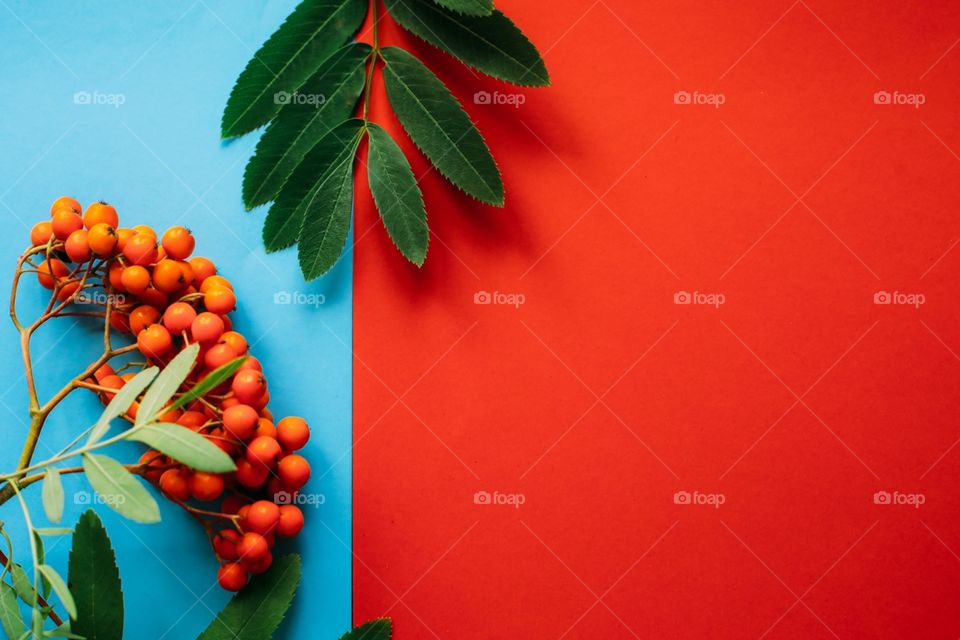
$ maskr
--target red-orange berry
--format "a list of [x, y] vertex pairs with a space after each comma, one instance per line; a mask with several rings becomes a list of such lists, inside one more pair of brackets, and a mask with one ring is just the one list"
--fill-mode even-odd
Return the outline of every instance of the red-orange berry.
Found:
[[297, 506], [291, 505], [284, 505], [279, 507], [279, 519], [275, 531], [278, 536], [285, 537], [293, 537], [299, 534], [304, 525], [304, 517], [302, 512]]
[[176, 422], [182, 426], [196, 430], [206, 424], [207, 418], [203, 413], [192, 410], [187, 410], [182, 413]]
[[[123, 387], [125, 383], [123, 379], [119, 376], [112, 374], [113, 375], [108, 375], [99, 381], [99, 386], [112, 389], [119, 389]], [[106, 401], [112, 400], [115, 394], [107, 392], [103, 392], [103, 395]]]
[[196, 311], [189, 303], [177, 302], [170, 305], [163, 314], [163, 324], [174, 334], [180, 334], [185, 331], [189, 330], [193, 322], [197, 315]]
[[246, 458], [249, 462], [269, 468], [276, 464], [277, 459], [281, 455], [282, 449], [277, 440], [268, 436], [258, 436], [249, 443], [246, 453]]
[[266, 390], [266, 382], [264, 377], [261, 372], [252, 370], [240, 370], [235, 375], [231, 385], [231, 389], [240, 401], [248, 404], [255, 405], [261, 398]]
[[209, 348], [204, 357], [204, 362], [207, 367], [212, 370], [224, 365], [235, 359], [238, 355], [232, 346], [221, 342]]
[[250, 438], [257, 424], [258, 418], [258, 414], [252, 407], [242, 404], [237, 404], [226, 409], [223, 413], [222, 417], [224, 429], [231, 435], [240, 440], [246, 440]]
[[269, 550], [262, 557], [255, 560], [248, 558], [241, 558], [241, 564], [250, 574], [260, 574], [266, 572], [272, 564], [272, 555]]
[[280, 515], [280, 511], [278, 506], [272, 502], [264, 500], [258, 500], [250, 505], [243, 522], [245, 530], [265, 535], [271, 532], [277, 525]]
[[309, 479], [311, 472], [310, 466], [306, 459], [299, 455], [295, 454], [291, 454], [280, 459], [278, 466], [277, 473], [285, 487], [289, 490], [294, 491], [298, 490], [304, 486]]
[[156, 308], [149, 305], [141, 305], [129, 313], [129, 324], [134, 334], [138, 334], [150, 326], [160, 321], [160, 313]]
[[175, 501], [184, 502], [190, 498], [190, 489], [189, 480], [186, 472], [180, 469], [175, 468], [164, 471], [159, 480], [159, 485], [162, 492], [169, 498]]
[[158, 469], [154, 471], [153, 467], [163, 467], [163, 457], [157, 451], [149, 450], [142, 454], [138, 462], [141, 465], [146, 465], [147, 469], [144, 474], [147, 479], [153, 482], [157, 482], [165, 471]]
[[119, 225], [119, 218], [115, 208], [111, 205], [101, 201], [89, 205], [83, 216], [83, 222], [87, 229], [92, 229], [93, 226], [101, 223], [105, 223], [114, 228]]
[[216, 268], [213, 262], [206, 258], [197, 256], [189, 260], [189, 263], [192, 269], [194, 275], [194, 279], [198, 284], [202, 284], [207, 278], [216, 274]]
[[154, 263], [157, 259], [156, 237], [146, 233], [140, 233], [138, 232], [127, 240], [123, 248], [123, 254], [132, 264], [136, 265], [145, 266]]
[[201, 312], [194, 320], [191, 326], [191, 335], [196, 342], [209, 345], [217, 342], [224, 331], [224, 324], [222, 318], [214, 313], [206, 312]]
[[269, 551], [269, 545], [263, 535], [253, 532], [246, 532], [236, 544], [236, 548], [238, 556], [241, 560], [246, 559], [252, 561], [256, 561], [264, 557]]
[[106, 222], [99, 222], [90, 227], [88, 234], [88, 242], [93, 253], [99, 256], [107, 256], [112, 254], [116, 248], [117, 244], [117, 235], [114, 227]]
[[150, 275], [145, 267], [137, 265], [132, 265], [123, 269], [121, 273], [121, 283], [126, 291], [135, 295], [138, 295], [144, 292], [150, 284]]
[[256, 431], [254, 433], [255, 437], [265, 436], [276, 439], [277, 437], [277, 430], [272, 421], [267, 418], [261, 418], [258, 419]]
[[31, 244], [36, 247], [46, 245], [53, 234], [52, 222], [48, 221], [42, 221], [33, 226], [30, 237], [31, 239]]
[[65, 196], [61, 196], [54, 201], [51, 207], [50, 213], [52, 217], [59, 209], [67, 209], [78, 213], [83, 210], [79, 201], [71, 197]]
[[56, 285], [57, 281], [69, 273], [69, 268], [60, 260], [56, 258], [52, 258], [42, 261], [38, 267], [38, 279], [41, 285], [48, 289], [53, 289]]
[[[227, 561], [234, 561], [238, 558], [236, 549], [236, 545], [242, 536], [236, 530], [232, 529], [223, 529], [214, 536], [213, 545], [216, 553], [220, 559]], [[221, 509], [226, 514], [222, 506]]]
[[171, 293], [183, 287], [185, 284], [184, 272], [180, 264], [173, 260], [163, 259], [156, 264], [153, 270], [153, 276], [152, 280], [155, 287], [160, 291], [167, 293]]
[[52, 221], [52, 229], [55, 236], [61, 240], [66, 240], [69, 235], [75, 231], [83, 228], [83, 222], [81, 216], [73, 210], [65, 209], [60, 209], [53, 214]]
[[248, 578], [248, 572], [239, 563], [233, 562], [222, 565], [218, 571], [218, 583], [223, 589], [236, 592], [241, 590], [247, 584]]
[[162, 237], [162, 246], [168, 256], [177, 260], [186, 260], [194, 250], [195, 240], [189, 230], [180, 226], [175, 226], [167, 230]]
[[227, 331], [220, 338], [219, 342], [231, 346], [235, 352], [237, 356], [245, 354], [248, 350], [248, 344], [243, 335], [235, 331]]
[[189, 481], [190, 493], [196, 499], [203, 502], [207, 502], [215, 500], [222, 494], [224, 487], [224, 481], [222, 475], [198, 471], [193, 473]]
[[77, 263], [85, 263], [90, 259], [92, 254], [88, 239], [88, 232], [81, 228], [72, 232], [65, 241], [64, 248], [71, 261]]
[[228, 313], [234, 309], [236, 305], [236, 297], [233, 291], [225, 287], [213, 287], [208, 289], [204, 296], [204, 305], [210, 311], [222, 315]]
[[170, 351], [173, 347], [173, 342], [170, 332], [164, 327], [158, 324], [154, 324], [138, 333], [137, 344], [140, 351], [146, 356], [156, 360], [160, 359]]
[[222, 276], [216, 275], [211, 275], [203, 280], [200, 287], [200, 292], [205, 294], [209, 289], [217, 287], [224, 287], [232, 290], [233, 286], [231, 282]]
[[251, 463], [245, 458], [241, 458], [236, 461], [237, 470], [235, 476], [238, 483], [249, 489], [257, 489], [263, 486], [266, 481], [269, 474], [269, 469], [258, 463]]
[[282, 419], [277, 425], [277, 437], [283, 447], [289, 450], [297, 450], [301, 448], [308, 442], [310, 435], [309, 427], [304, 419], [300, 417], [291, 416]]

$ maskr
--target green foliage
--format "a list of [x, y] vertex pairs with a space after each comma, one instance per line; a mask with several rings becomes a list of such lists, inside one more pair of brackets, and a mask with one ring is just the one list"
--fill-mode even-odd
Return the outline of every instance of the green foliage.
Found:
[[8, 638], [15, 639], [27, 631], [22, 619], [17, 600], [17, 592], [5, 582], [0, 582], [0, 623], [6, 633]]
[[128, 439], [139, 441], [196, 470], [214, 473], [228, 473], [236, 470], [236, 466], [230, 456], [212, 442], [197, 432], [177, 424], [167, 423], [154, 423], [133, 429]]
[[255, 577], [243, 590], [239, 592], [217, 616], [197, 640], [269, 640], [280, 623], [291, 604], [299, 582], [301, 573], [301, 563], [298, 555], [291, 554], [276, 559], [270, 569], [265, 573]]
[[76, 603], [76, 617], [71, 630], [89, 640], [118, 640], [122, 639], [124, 610], [121, 583], [115, 555], [108, 536], [99, 518], [92, 510], [88, 510], [81, 517], [76, 527], [70, 552], [68, 573], [70, 589]]
[[170, 410], [179, 408], [188, 404], [199, 398], [204, 396], [218, 386], [232, 377], [248, 358], [241, 356], [215, 369], [208, 374], [199, 382], [174, 400], [170, 406]]
[[392, 622], [386, 618], [381, 618], [366, 623], [348, 632], [341, 637], [340, 640], [391, 640], [392, 636]]
[[49, 520], [53, 523], [59, 523], [62, 517], [64, 508], [64, 493], [60, 474], [56, 467], [51, 466], [46, 469], [42, 486], [42, 500], [43, 506]]
[[[430, 70], [412, 54], [395, 47], [381, 48], [377, 26], [383, 16], [373, 15], [373, 46], [357, 42], [346, 44], [362, 22], [370, 5], [366, 0], [304, 0], [257, 53], [237, 80], [223, 113], [223, 137], [241, 135], [270, 122], [245, 170], [242, 198], [247, 209], [271, 202], [262, 237], [267, 251], [277, 251], [298, 244], [299, 264], [307, 280], [324, 275], [340, 258], [350, 228], [354, 179], [353, 162], [362, 138], [369, 133], [370, 151], [367, 175], [374, 201], [391, 240], [409, 261], [420, 267], [426, 258], [429, 238], [426, 211], [417, 181], [399, 145], [369, 120], [372, 84], [377, 68], [383, 69], [389, 101], [408, 136], [444, 177], [478, 201], [498, 207], [504, 204], [503, 182], [487, 145], [458, 100]], [[551, 83], [542, 56], [524, 34], [489, 0], [385, 0], [386, 9], [401, 26], [423, 40], [491, 77], [522, 86], [545, 86]]]
[[167, 404], [187, 377], [193, 368], [199, 353], [200, 345], [195, 343], [185, 348], [173, 358], [151, 384], [140, 403], [136, 418], [136, 426], [140, 427], [153, 421], [162, 408]]
[[83, 453], [83, 468], [88, 480], [96, 492], [103, 497], [108, 506], [127, 518], [142, 523], [154, 523], [160, 521], [159, 507], [156, 501], [138, 480], [121, 464], [108, 456], [89, 453]]

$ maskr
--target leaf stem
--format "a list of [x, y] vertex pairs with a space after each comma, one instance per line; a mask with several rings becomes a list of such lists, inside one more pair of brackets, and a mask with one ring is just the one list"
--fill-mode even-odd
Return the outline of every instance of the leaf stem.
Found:
[[363, 113], [363, 119], [365, 124], [369, 123], [369, 115], [373, 77], [378, 59], [380, 55], [379, 30], [378, 0], [371, 0], [371, 6], [373, 37], [372, 50], [370, 56], [370, 63], [365, 82], [364, 92]]

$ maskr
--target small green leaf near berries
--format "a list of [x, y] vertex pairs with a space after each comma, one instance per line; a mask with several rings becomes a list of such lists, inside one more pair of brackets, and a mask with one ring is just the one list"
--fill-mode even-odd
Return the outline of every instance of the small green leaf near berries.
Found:
[[138, 373], [116, 393], [92, 429], [87, 441], [87, 446], [96, 443], [108, 430], [112, 420], [127, 412], [132, 404], [144, 389], [146, 389], [157, 376], [160, 370], [156, 367], [151, 367]]
[[55, 467], [51, 466], [46, 469], [42, 485], [42, 491], [41, 493], [43, 506], [49, 520], [53, 523], [59, 523], [62, 517], [64, 508], [64, 493], [60, 473]]
[[170, 406], [170, 410], [176, 409], [186, 405], [195, 400], [204, 396], [218, 386], [230, 379], [243, 364], [247, 360], [247, 356], [241, 356], [215, 369], [205, 376], [202, 380], [178, 397]]
[[213, 473], [228, 473], [236, 470], [236, 466], [229, 455], [202, 435], [188, 428], [177, 424], [158, 422], [135, 428], [129, 432], [129, 439], [141, 442], [179, 462], [195, 470]]
[[152, 421], [161, 410], [170, 400], [190, 373], [196, 362], [200, 348], [199, 344], [195, 343], [186, 347], [181, 351], [170, 361], [152, 383], [140, 403], [137, 413], [136, 426], [140, 426]]
[[57, 571], [50, 565], [42, 564], [38, 566], [39, 572], [49, 581], [58, 597], [71, 618], [75, 619], [77, 616], [76, 606], [72, 595], [66, 583]]
[[115, 460], [103, 455], [83, 453], [83, 467], [88, 480], [95, 491], [104, 498], [109, 507], [125, 517], [137, 522], [148, 524], [161, 521], [158, 503], [146, 489], [125, 467]]
[[108, 536], [98, 516], [92, 510], [88, 510], [79, 519], [73, 539], [69, 559], [68, 577], [77, 607], [77, 616], [71, 630], [89, 640], [121, 640], [123, 633], [124, 607], [120, 578], [115, 554]]
[[18, 638], [27, 631], [22, 618], [17, 600], [17, 594], [13, 587], [9, 586], [6, 582], [0, 582], [0, 622], [9, 639], [13, 639]]

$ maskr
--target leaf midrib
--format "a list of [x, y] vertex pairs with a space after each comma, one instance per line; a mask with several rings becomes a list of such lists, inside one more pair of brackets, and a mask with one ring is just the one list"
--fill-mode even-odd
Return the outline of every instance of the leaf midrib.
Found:
[[[320, 256], [322, 252], [322, 247], [326, 242], [329, 236], [329, 232], [336, 218], [335, 205], [334, 210], [329, 217], [324, 229], [323, 237], [320, 242], [321, 248], [316, 255], [309, 271], [311, 274], [315, 271], [320, 260]], [[348, 155], [329, 172], [328, 176], [328, 180], [348, 162], [352, 162], [354, 158], [357, 140], [350, 142], [349, 148], [353, 149], [353, 153]], [[347, 181], [345, 176], [339, 179], [339, 183], [334, 201], [338, 205], [344, 190], [344, 186]], [[322, 187], [326, 180], [319, 185], [304, 211], [305, 216], [312, 206]]]

